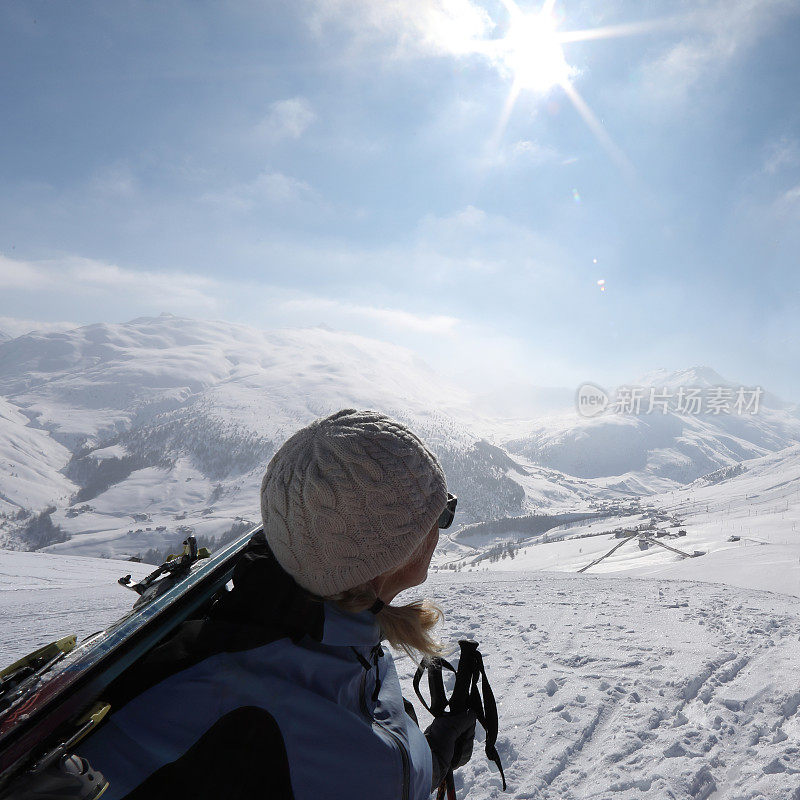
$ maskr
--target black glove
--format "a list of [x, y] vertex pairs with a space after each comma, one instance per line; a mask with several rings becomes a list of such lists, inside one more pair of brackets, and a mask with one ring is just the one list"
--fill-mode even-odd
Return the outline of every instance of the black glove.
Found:
[[449, 771], [465, 765], [471, 758], [475, 733], [476, 717], [475, 712], [471, 710], [455, 713], [449, 712], [435, 718], [426, 730], [425, 735], [433, 756], [433, 767], [432, 790], [437, 789], [444, 780]]

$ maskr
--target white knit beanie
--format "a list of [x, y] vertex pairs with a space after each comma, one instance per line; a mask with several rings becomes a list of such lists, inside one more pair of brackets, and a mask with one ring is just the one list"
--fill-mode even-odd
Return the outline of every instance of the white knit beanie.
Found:
[[378, 412], [346, 409], [316, 421], [292, 435], [271, 459], [261, 485], [261, 505], [265, 536], [279, 563], [301, 586], [319, 596], [329, 596], [357, 586], [405, 563], [425, 538], [447, 504], [445, 476], [435, 456], [417, 436], [400, 423]]

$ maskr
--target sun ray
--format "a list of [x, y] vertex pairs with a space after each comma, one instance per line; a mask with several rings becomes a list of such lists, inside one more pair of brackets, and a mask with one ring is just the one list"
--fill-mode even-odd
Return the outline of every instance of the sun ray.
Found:
[[556, 0], [544, 0], [538, 12], [524, 13], [515, 0], [500, 0], [509, 14], [509, 26], [504, 38], [487, 41], [482, 52], [513, 75], [512, 84], [501, 111], [496, 128], [488, 146], [498, 149], [520, 94], [526, 89], [545, 95], [554, 87], [561, 87], [596, 139], [622, 171], [631, 179], [634, 174], [633, 165], [577, 90], [571, 79], [576, 70], [568, 64], [561, 48], [566, 43], [639, 35], [662, 30], [677, 29], [687, 24], [686, 17], [673, 16], [648, 21], [614, 25], [585, 30], [557, 31], [553, 14]]
[[552, 13], [555, 0], [545, 0], [538, 13], [524, 13], [514, 0], [500, 0], [509, 14], [509, 26], [505, 38], [492, 41], [483, 51], [508, 68], [513, 76], [512, 85], [503, 106], [494, 134], [489, 143], [491, 150], [498, 147], [519, 96], [524, 89], [545, 92], [558, 85], [569, 77], [569, 67], [564, 59], [556, 33]]
[[561, 32], [557, 34], [558, 42], [567, 43], [639, 35], [655, 32], [683, 28], [687, 23], [686, 18], [676, 16], [651, 21], [622, 24], [589, 29]]
[[512, 85], [503, 107], [494, 133], [489, 143], [490, 149], [494, 150], [498, 149], [510, 117], [522, 88], [519, 82], [515, 79]]
[[633, 177], [635, 171], [633, 165], [622, 150], [612, 139], [603, 125], [570, 81], [566, 80], [560, 85], [593, 134], [614, 161], [628, 177]]
[[523, 12], [522, 11], [514, 0], [501, 0], [512, 19], [512, 20], [523, 16]]

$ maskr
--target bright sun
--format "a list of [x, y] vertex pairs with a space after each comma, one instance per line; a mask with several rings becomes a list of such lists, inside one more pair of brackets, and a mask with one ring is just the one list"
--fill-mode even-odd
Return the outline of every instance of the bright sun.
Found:
[[512, 83], [494, 137], [494, 142], [499, 142], [508, 123], [517, 100], [523, 91], [534, 92], [543, 95], [558, 86], [570, 100], [591, 131], [613, 159], [626, 173], [633, 174], [633, 168], [626, 156], [612, 140], [602, 123], [579, 93], [572, 80], [578, 71], [567, 63], [561, 46], [566, 43], [635, 35], [662, 29], [672, 29], [681, 21], [677, 18], [668, 18], [579, 30], [559, 31], [553, 10], [557, 0], [544, 0], [538, 13], [526, 13], [521, 10], [516, 0], [501, 0], [510, 16], [508, 31], [504, 38], [483, 42], [483, 50], [502, 71], [511, 73]]
[[535, 14], [514, 14], [507, 34], [502, 41], [503, 60], [512, 72], [517, 88], [543, 92], [557, 85], [564, 85], [570, 75], [570, 68], [565, 59], [555, 21], [552, 16], [544, 10]]

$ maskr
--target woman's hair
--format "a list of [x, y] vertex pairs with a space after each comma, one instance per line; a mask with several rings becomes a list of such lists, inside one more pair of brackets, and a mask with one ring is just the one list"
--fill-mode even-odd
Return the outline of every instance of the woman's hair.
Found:
[[[401, 606], [384, 605], [375, 616], [385, 638], [392, 647], [403, 650], [415, 663], [420, 657], [433, 659], [443, 655], [446, 649], [432, 634], [433, 630], [443, 617], [441, 609], [429, 600], [416, 600]], [[376, 591], [368, 582], [328, 598], [345, 611], [357, 613], [370, 608], [377, 599]]]

